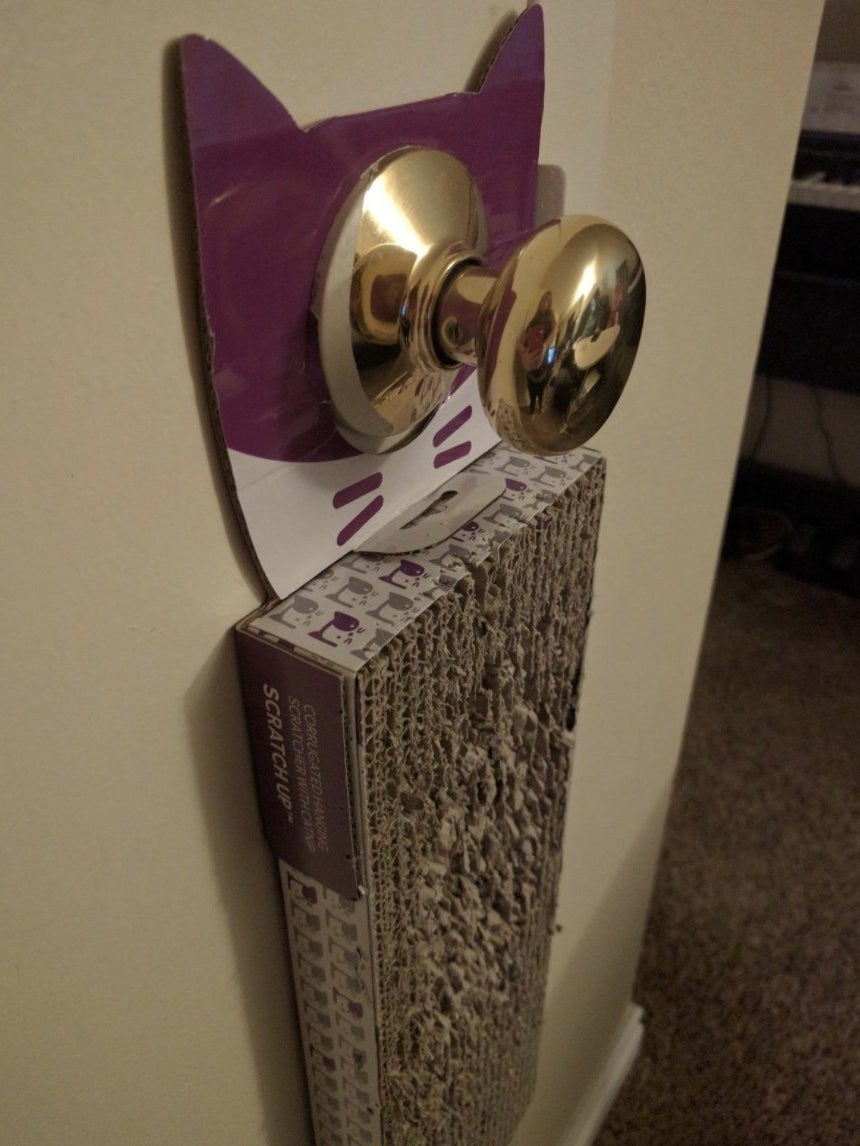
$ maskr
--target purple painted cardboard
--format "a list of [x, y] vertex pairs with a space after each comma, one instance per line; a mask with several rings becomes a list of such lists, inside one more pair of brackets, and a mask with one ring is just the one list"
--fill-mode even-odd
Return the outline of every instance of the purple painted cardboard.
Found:
[[211, 379], [226, 447], [261, 458], [283, 461], [322, 461], [348, 457], [354, 452], [338, 435], [330, 412], [310, 306], [315, 270], [325, 238], [342, 202], [363, 172], [382, 156], [406, 146], [427, 146], [451, 152], [470, 170], [481, 192], [488, 215], [491, 265], [498, 265], [508, 250], [533, 226], [536, 171], [543, 100], [543, 19], [539, 6], [524, 12], [490, 66], [479, 91], [457, 93], [422, 102], [323, 121], [303, 131], [283, 106], [246, 68], [219, 45], [199, 36], [187, 36], [181, 44], [182, 70], [198, 232], [200, 269], [211, 359]]
[[277, 856], [346, 898], [357, 899], [358, 889], [349, 802], [347, 748], [344, 737], [347, 720], [345, 690], [349, 686], [342, 676], [294, 655], [286, 655], [283, 649], [238, 629], [236, 637], [248, 727], [252, 743], [259, 804], [267, 840]]
[[221, 47], [196, 35], [185, 38], [180, 48], [197, 223], [203, 322], [218, 443], [235, 509], [270, 597], [284, 598], [488, 451], [499, 439], [482, 413], [474, 371], [460, 371], [449, 395], [425, 429], [403, 449], [381, 456], [356, 453], [336, 431], [321, 367], [315, 318], [310, 312], [318, 260], [332, 222], [366, 170], [387, 153], [409, 146], [429, 146], [453, 153], [470, 169], [484, 198], [488, 216], [491, 264], [497, 264], [533, 225], [543, 87], [543, 19], [536, 6], [521, 15], [489, 67], [479, 91], [453, 94], [414, 104], [323, 121], [304, 130], [250, 72]]

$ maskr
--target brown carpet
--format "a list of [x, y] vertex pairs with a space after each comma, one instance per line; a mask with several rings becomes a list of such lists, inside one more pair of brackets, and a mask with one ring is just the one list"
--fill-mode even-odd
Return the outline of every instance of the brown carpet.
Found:
[[860, 1139], [860, 600], [784, 577], [766, 564], [724, 563], [718, 576], [634, 997], [647, 1013], [642, 1053], [596, 1141], [596, 1146], [856, 1146]]

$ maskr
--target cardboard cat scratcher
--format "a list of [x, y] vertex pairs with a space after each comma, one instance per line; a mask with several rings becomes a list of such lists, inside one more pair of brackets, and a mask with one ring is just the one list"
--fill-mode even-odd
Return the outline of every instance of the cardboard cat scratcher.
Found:
[[[571, 734], [588, 615], [603, 479], [601, 457], [586, 448], [549, 461], [503, 447], [479, 411], [474, 378], [467, 368], [426, 430], [401, 450], [381, 457], [359, 454], [337, 433], [323, 377], [313, 307], [316, 269], [329, 227], [358, 176], [383, 155], [406, 145], [447, 150], [469, 169], [480, 189], [489, 219], [489, 264], [496, 265], [533, 225], [543, 82], [543, 15], [533, 6], [516, 22], [477, 91], [301, 127], [244, 66], [213, 42], [191, 36], [182, 43], [183, 80], [193, 169], [206, 345], [218, 435], [235, 504], [272, 599], [237, 627], [237, 645], [264, 828], [279, 862], [317, 1146], [504, 1146], [510, 1139], [532, 1092], [559, 871]], [[457, 474], [484, 490], [465, 515], [432, 524], [440, 487]], [[402, 551], [367, 552], [369, 541], [391, 522], [402, 531]]]

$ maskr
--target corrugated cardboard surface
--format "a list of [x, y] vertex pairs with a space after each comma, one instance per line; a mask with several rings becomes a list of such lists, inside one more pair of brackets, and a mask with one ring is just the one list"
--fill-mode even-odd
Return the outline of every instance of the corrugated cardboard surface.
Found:
[[[279, 752], [288, 789], [268, 811], [268, 835], [281, 860], [318, 1142], [349, 1146], [501, 1146], [508, 1142], [531, 1095], [558, 881], [571, 734], [589, 608], [603, 480], [603, 462], [590, 450], [553, 462], [524, 459], [499, 447], [478, 464], [510, 474], [509, 493], [479, 516], [462, 538], [408, 558], [353, 556], [297, 594], [240, 625], [239, 646], [262, 802], [278, 783]], [[327, 708], [307, 687], [318, 672], [340, 676], [343, 702]], [[355, 891], [329, 874], [345, 861], [353, 867]], [[320, 751], [322, 729], [343, 745], [342, 753]], [[400, 624], [371, 626], [390, 607]], [[331, 790], [341, 791], [347, 808], [329, 806]], [[284, 822], [287, 802], [294, 817], [292, 833]], [[276, 712], [264, 705], [277, 692]]]

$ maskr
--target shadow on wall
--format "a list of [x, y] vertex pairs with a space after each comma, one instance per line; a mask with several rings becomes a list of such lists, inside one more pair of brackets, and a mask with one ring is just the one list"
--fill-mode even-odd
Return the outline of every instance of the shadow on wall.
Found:
[[208, 381], [207, 348], [204, 343], [201, 309], [202, 304], [197, 262], [197, 242], [193, 203], [193, 189], [182, 96], [179, 43], [175, 41], [165, 49], [162, 66], [163, 141], [166, 202], [169, 218], [177, 294], [177, 306], [181, 316], [189, 369], [189, 385], [194, 385], [203, 443], [207, 455], [215, 494], [234, 558], [252, 591], [261, 595], [261, 578], [254, 564], [251, 549], [228, 491], [231, 479], [217, 420], [212, 411], [214, 400]]
[[259, 1088], [267, 1141], [273, 1146], [312, 1144], [302, 1055], [289, 964], [287, 939], [275, 862], [262, 836], [232, 640], [228, 633], [215, 649], [186, 694], [185, 709], [214, 872], [229, 927], [235, 956], [236, 976], [241, 992]]
[[[229, 927], [260, 1097], [265, 1138], [272, 1146], [312, 1144], [312, 1136], [276, 864], [262, 836], [231, 634], [225, 635], [185, 694], [185, 712], [214, 872]], [[196, 303], [199, 297], [190, 164], [185, 139], [178, 43], [168, 45], [163, 58], [163, 131], [166, 193], [174, 258], [178, 307], [182, 318], [189, 368], [188, 386], [194, 384], [203, 442], [224, 527], [238, 566], [252, 590], [259, 594], [259, 581], [225, 484], [221, 458], [213, 435], [205, 357]]]
[[[589, 1129], [594, 1113], [592, 1088], [607, 1080], [601, 1076], [615, 1044], [605, 1045], [607, 1030], [615, 1038], [629, 1012], [640, 949], [671, 791], [667, 788], [658, 799], [578, 942], [567, 955], [563, 968], [547, 995], [545, 1014], [553, 1019], [543, 1027], [537, 1090], [512, 1146], [526, 1146], [539, 1141], [543, 1146], [563, 1146], [590, 1140]], [[566, 1012], [577, 1016], [579, 1026], [566, 1025], [563, 1018]], [[564, 925], [564, 910], [560, 904], [560, 930]], [[562, 1105], [556, 1101], [561, 1093], [567, 1097]], [[564, 841], [567, 852], [571, 850], [570, 840]]]

